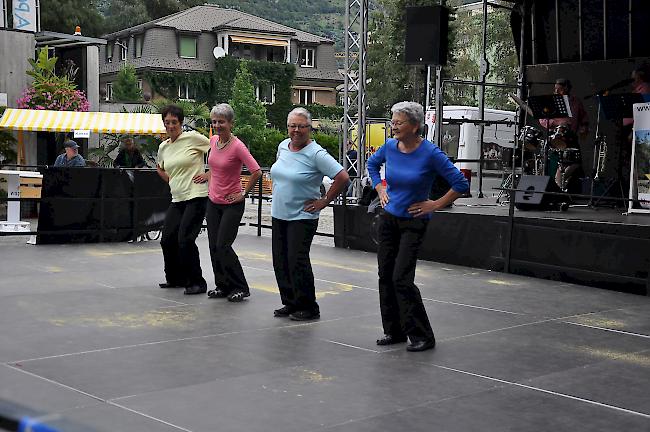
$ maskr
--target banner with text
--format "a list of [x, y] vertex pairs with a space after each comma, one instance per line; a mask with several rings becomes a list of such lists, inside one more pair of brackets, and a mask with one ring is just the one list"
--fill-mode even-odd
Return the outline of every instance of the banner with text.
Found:
[[646, 213], [650, 213], [650, 102], [633, 105], [634, 124], [633, 143], [630, 179], [630, 199], [638, 200], [642, 209], [635, 209], [631, 201], [629, 207], [629, 212]]
[[37, 31], [37, 11], [36, 4], [37, 0], [13, 0], [12, 8], [13, 14], [13, 29], [35, 32]]

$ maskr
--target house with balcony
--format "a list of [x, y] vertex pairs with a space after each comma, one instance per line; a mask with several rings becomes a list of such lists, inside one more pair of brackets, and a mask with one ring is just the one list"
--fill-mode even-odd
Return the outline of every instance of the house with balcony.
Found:
[[[215, 48], [219, 47], [229, 56], [240, 59], [295, 65], [295, 75], [290, 85], [291, 103], [308, 105], [315, 103], [328, 106], [336, 105], [336, 88], [344, 81], [337, 69], [335, 57], [334, 42], [328, 39], [283, 25], [243, 12], [211, 5], [201, 5], [145, 23], [105, 35], [107, 43], [100, 51], [100, 91], [104, 100], [112, 101], [112, 87], [118, 73], [125, 63], [133, 64], [139, 79], [138, 83], [146, 100], [158, 96], [156, 88], [147, 79], [147, 72], [164, 73], [214, 73], [218, 65], [213, 54]], [[174, 89], [175, 94], [165, 96], [193, 100], [201, 90], [193, 80], [176, 82]], [[273, 104], [277, 95], [274, 82], [256, 84], [256, 96], [264, 103]], [[217, 101], [209, 100], [209, 104]]]

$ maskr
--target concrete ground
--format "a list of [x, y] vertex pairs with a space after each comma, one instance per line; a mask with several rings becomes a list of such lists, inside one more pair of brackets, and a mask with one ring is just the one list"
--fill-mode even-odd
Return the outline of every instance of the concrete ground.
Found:
[[[302, 323], [272, 317], [272, 310], [280, 305], [272, 269], [268, 232], [257, 238], [245, 227], [236, 243], [253, 295], [240, 305], [202, 296], [184, 296], [181, 289], [161, 290], [162, 260], [158, 242], [49, 246], [30, 246], [21, 241], [5, 239], [0, 247], [0, 398], [47, 415], [53, 425], [76, 424], [61, 430], [130, 431], [463, 431], [650, 431], [650, 299], [611, 291], [423, 261], [418, 263], [417, 280], [438, 341], [437, 349], [421, 353], [406, 353], [404, 345], [377, 347], [374, 340], [382, 333], [378, 308], [375, 255], [314, 244], [311, 254], [322, 317], [319, 321]], [[198, 238], [205, 278], [212, 283], [206, 236]]]

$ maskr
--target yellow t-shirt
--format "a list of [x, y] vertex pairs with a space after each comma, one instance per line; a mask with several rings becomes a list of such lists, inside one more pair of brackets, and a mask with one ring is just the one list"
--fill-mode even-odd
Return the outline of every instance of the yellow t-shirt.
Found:
[[208, 151], [210, 147], [208, 138], [194, 131], [181, 133], [177, 139], [171, 143], [169, 138], [161, 143], [158, 150], [158, 165], [170, 176], [169, 183], [172, 196], [172, 202], [184, 201], [199, 197], [208, 197], [208, 183], [198, 184], [192, 181], [193, 177], [204, 172], [204, 156]]

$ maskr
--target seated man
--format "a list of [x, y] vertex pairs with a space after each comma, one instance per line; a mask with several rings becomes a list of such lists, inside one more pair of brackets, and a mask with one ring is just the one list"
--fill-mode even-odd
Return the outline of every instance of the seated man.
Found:
[[132, 168], [139, 168], [146, 167], [146, 164], [140, 150], [136, 146], [132, 137], [126, 137], [123, 142], [123, 148], [119, 152], [113, 163], [113, 167]]
[[64, 143], [64, 147], [65, 153], [58, 156], [55, 161], [54, 167], [83, 167], [87, 164], [84, 159], [78, 152], [79, 147], [75, 141], [71, 140], [66, 140]]

